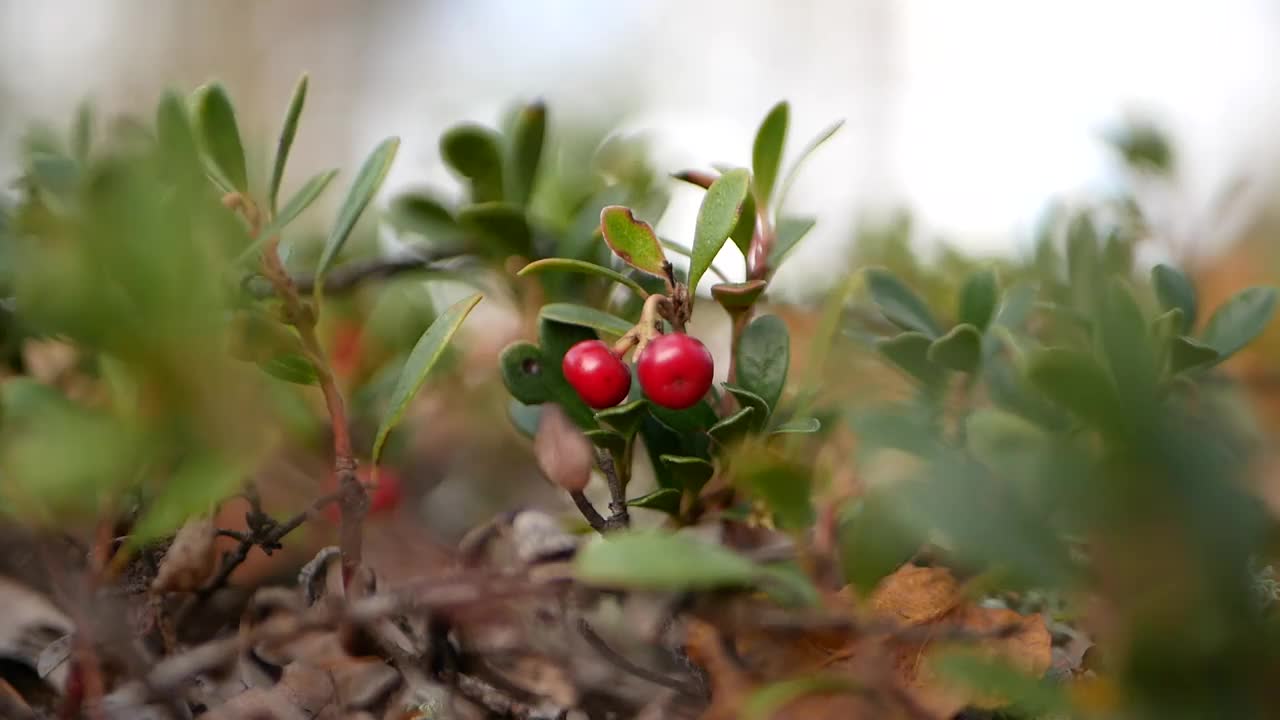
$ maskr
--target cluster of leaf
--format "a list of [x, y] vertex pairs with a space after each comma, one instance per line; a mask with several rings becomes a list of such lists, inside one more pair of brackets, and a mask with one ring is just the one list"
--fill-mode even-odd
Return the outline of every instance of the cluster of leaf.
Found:
[[[26, 150], [19, 202], [7, 216], [3, 244], [12, 299], [4, 336], [16, 344], [33, 337], [52, 337], [75, 347], [84, 369], [108, 392], [73, 403], [54, 389], [24, 378], [4, 382], [1, 454], [6, 471], [3, 495], [6, 510], [57, 523], [106, 512], [129, 512], [139, 498], [147, 513], [134, 533], [141, 540], [168, 531], [236, 491], [271, 443], [283, 415], [306, 407], [301, 396], [328, 370], [315, 349], [306, 349], [297, 328], [313, 322], [325, 295], [324, 285], [354, 227], [380, 187], [399, 144], [393, 137], [378, 145], [352, 180], [309, 279], [313, 289], [299, 318], [274, 291], [258, 292], [260, 251], [287, 256], [290, 224], [320, 196], [337, 172], [329, 170], [308, 180], [282, 205], [277, 201], [308, 88], [304, 75], [290, 102], [269, 178], [263, 188], [250, 176], [232, 102], [221, 85], [207, 85], [186, 98], [170, 92], [161, 97], [153, 122], [117, 121], [111, 134], [94, 143], [92, 114], [79, 114], [68, 142], [47, 131], [34, 135]], [[400, 373], [374, 444], [373, 459], [477, 297], [451, 307], [420, 339]]]
[[[728, 451], [747, 440], [781, 434], [817, 432], [821, 423], [782, 402], [790, 361], [790, 339], [786, 323], [776, 315], [752, 315], [770, 276], [814, 221], [784, 218], [773, 225], [774, 192], [786, 137], [789, 107], [781, 102], [768, 114], [757, 133], [751, 169], [725, 167], [718, 176], [693, 172], [676, 176], [707, 187], [694, 228], [686, 286], [693, 290], [730, 239], [739, 247], [748, 265], [748, 281], [739, 283], [720, 282], [711, 288], [712, 295], [734, 321], [733, 376], [692, 408], [674, 411], [646, 401], [637, 381], [628, 400], [617, 407], [592, 412], [563, 377], [560, 366], [566, 350], [584, 339], [616, 339], [635, 327], [642, 301], [665, 284], [672, 266], [665, 252], [680, 246], [660, 239], [632, 208], [614, 204], [596, 212], [600, 237], [587, 253], [592, 258], [609, 251], [645, 281], [611, 266], [571, 257], [543, 258], [524, 267], [522, 275], [560, 272], [586, 275], [625, 287], [634, 302], [621, 305], [617, 314], [585, 303], [555, 302], [539, 309], [539, 343], [519, 342], [505, 349], [501, 359], [502, 376], [513, 398], [510, 413], [516, 425], [531, 436], [536, 432], [542, 403], [556, 403], [584, 431], [595, 445], [610, 454], [624, 481], [630, 477], [638, 439], [649, 457], [658, 486], [654, 492], [627, 501], [630, 505], [659, 510], [688, 522], [702, 510], [697, 497], [705, 484], [728, 464]], [[758, 482], [761, 492], [780, 492], [803, 500], [801, 508], [780, 519], [794, 525], [808, 520], [807, 476], [778, 457], [767, 463], [740, 463], [739, 478], [745, 483]], [[753, 265], [749, 257], [765, 233], [773, 243], [770, 258]], [[796, 167], [839, 126], [827, 130], [803, 152], [782, 186], [782, 196], [793, 179]], [[803, 485], [787, 484], [798, 475]]]
[[[547, 107], [540, 101], [516, 107], [504, 117], [501, 131], [476, 123], [462, 123], [446, 130], [439, 140], [441, 158], [462, 183], [460, 203], [426, 189], [407, 191], [392, 199], [388, 220], [403, 237], [432, 257], [464, 256], [477, 260], [514, 282], [505, 263], [513, 257], [526, 262], [554, 256], [607, 265], [607, 252], [598, 244], [599, 213], [607, 205], [627, 204], [655, 222], [665, 210], [668, 198], [648, 163], [647, 149], [642, 138], [607, 134], [591, 128], [550, 128]], [[603, 301], [611, 283], [579, 278], [573, 284], [558, 276], [542, 277], [543, 294], [549, 298]]]
[[1147, 281], [1132, 274], [1132, 235], [1122, 230], [1100, 237], [1089, 214], [1082, 212], [1006, 287], [992, 269], [978, 269], [964, 278], [944, 317], [895, 275], [879, 267], [865, 271], [865, 286], [879, 317], [898, 329], [874, 342], [877, 352], [915, 387], [907, 400], [850, 412], [862, 462], [897, 457], [898, 477], [875, 484], [845, 511], [842, 521], [842, 559], [848, 581], [868, 589], [929, 542], [942, 549], [953, 564], [985, 575], [990, 587], [1046, 590], [1068, 596], [1085, 592], [1104, 601], [1114, 635], [1096, 639], [1131, 711], [1143, 717], [1264, 716], [1262, 675], [1276, 668], [1275, 623], [1254, 605], [1251, 557], [1264, 555], [1276, 526], [1243, 481], [1254, 449], [1230, 401], [1230, 388], [1218, 366], [1263, 332], [1275, 312], [1276, 290], [1263, 287], [1245, 289], [1211, 313], [1202, 312], [1190, 279], [1172, 266], [1156, 266]]

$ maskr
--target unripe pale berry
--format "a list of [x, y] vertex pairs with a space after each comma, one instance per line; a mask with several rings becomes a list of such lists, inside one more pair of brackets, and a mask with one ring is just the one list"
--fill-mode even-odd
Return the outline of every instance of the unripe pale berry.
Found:
[[627, 367], [608, 345], [599, 340], [584, 340], [572, 346], [562, 359], [562, 371], [565, 378], [587, 405], [594, 409], [602, 409], [616, 406], [626, 398], [630, 390], [631, 376]]
[[637, 361], [637, 371], [639, 382], [645, 394], [652, 402], [669, 409], [684, 409], [692, 406], [704, 397], [712, 384], [714, 369], [714, 361], [710, 353], [699, 340], [683, 333], [675, 333], [660, 336], [649, 342]]

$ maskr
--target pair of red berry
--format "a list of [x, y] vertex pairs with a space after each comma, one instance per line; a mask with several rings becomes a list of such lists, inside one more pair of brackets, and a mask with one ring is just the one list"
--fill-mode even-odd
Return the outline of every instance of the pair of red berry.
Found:
[[[683, 333], [660, 335], [648, 343], [636, 361], [638, 379], [646, 397], [658, 405], [672, 409], [683, 409], [693, 406], [707, 393], [712, 383], [714, 367], [712, 355], [699, 340]], [[613, 407], [624, 401], [630, 390], [631, 374], [619, 355], [601, 340], [585, 340], [576, 344], [563, 356], [562, 369], [565, 378], [587, 404], [594, 409]]]

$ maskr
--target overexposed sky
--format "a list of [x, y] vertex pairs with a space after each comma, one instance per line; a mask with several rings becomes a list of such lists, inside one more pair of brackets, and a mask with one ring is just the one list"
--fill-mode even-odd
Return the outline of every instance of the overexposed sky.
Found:
[[[239, 46], [223, 48], [204, 15], [157, 0], [0, 0], [0, 100], [9, 122], [0, 122], [0, 165], [10, 158], [19, 126], [34, 117], [59, 117], [81, 96], [145, 98], [172, 80], [241, 73], [259, 80], [251, 127], [273, 128], [294, 76], [312, 71], [312, 116], [303, 127], [299, 174], [338, 163], [351, 170], [380, 138], [395, 133], [405, 140], [388, 189], [422, 181], [453, 185], [436, 152], [439, 131], [463, 118], [495, 122], [500, 108], [515, 98], [545, 97], [556, 115], [625, 112], [627, 127], [651, 129], [663, 170], [717, 162], [749, 163], [753, 129], [770, 104], [783, 97], [792, 102], [791, 152], [835, 118], [846, 118], [846, 128], [811, 162], [792, 193], [794, 211], [818, 214], [820, 223], [778, 280], [796, 288], [829, 267], [829, 255], [848, 246], [856, 214], [904, 203], [914, 208], [927, 230], [983, 251], [1005, 251], [1050, 197], [1107, 186], [1115, 177], [1097, 134], [1132, 110], [1153, 115], [1175, 133], [1188, 186], [1179, 212], [1198, 214], [1234, 171], [1271, 184], [1280, 153], [1272, 128], [1280, 126], [1280, 11], [1268, 0], [640, 0], [605, 3], [576, 0], [372, 1], [356, 5], [333, 0], [283, 0], [240, 6], [229, 26]], [[673, 184], [674, 202], [661, 230], [687, 242], [700, 194]], [[740, 265], [729, 249], [720, 264], [728, 270]]]

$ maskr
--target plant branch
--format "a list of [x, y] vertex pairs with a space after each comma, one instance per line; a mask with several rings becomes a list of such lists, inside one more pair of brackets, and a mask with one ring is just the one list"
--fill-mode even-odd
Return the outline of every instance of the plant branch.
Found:
[[[340, 543], [344, 582], [349, 582], [362, 561], [362, 522], [369, 503], [367, 492], [356, 476], [356, 463], [352, 449], [349, 427], [344, 402], [315, 331], [316, 315], [314, 308], [301, 297], [298, 287], [281, 262], [278, 251], [279, 235], [266, 238], [261, 250], [262, 271], [271, 283], [283, 304], [287, 321], [297, 329], [304, 353], [315, 369], [333, 429], [334, 472], [339, 484], [341, 499]], [[237, 193], [231, 193], [224, 197], [224, 204], [234, 210], [239, 210], [249, 223], [251, 236], [256, 240], [262, 229], [262, 215], [251, 199]]]
[[606, 660], [619, 669], [658, 685], [672, 689], [684, 695], [700, 697], [701, 693], [689, 684], [678, 679], [670, 677], [636, 664], [616, 651], [592, 629], [586, 620], [580, 618], [577, 623], [580, 634], [593, 649]]
[[621, 476], [612, 456], [607, 452], [597, 448], [597, 462], [602, 472], [605, 476], [610, 496], [610, 507], [611, 514], [606, 523], [606, 529], [610, 531], [629, 527], [630, 521], [628, 509], [626, 504], [625, 483]]
[[[443, 252], [426, 256], [417, 256], [397, 258], [375, 258], [364, 261], [347, 263], [335, 269], [327, 275], [324, 283], [323, 290], [325, 296], [340, 295], [354, 290], [367, 281], [389, 279], [402, 274], [432, 270], [432, 263], [464, 256], [463, 252]], [[304, 295], [311, 294], [315, 289], [314, 275], [293, 277], [293, 284], [299, 294]], [[260, 300], [276, 295], [274, 285], [271, 291], [256, 290], [252, 293]]]
[[748, 280], [758, 279], [763, 280], [767, 279], [770, 272], [768, 261], [776, 236], [775, 231], [769, 219], [767, 207], [757, 207], [757, 220], [749, 250], [748, 265], [749, 269]]
[[587, 521], [590, 526], [598, 533], [604, 534], [608, 530], [607, 522], [604, 518], [591, 503], [584, 493], [579, 491], [569, 493], [571, 498], [579, 511]]

